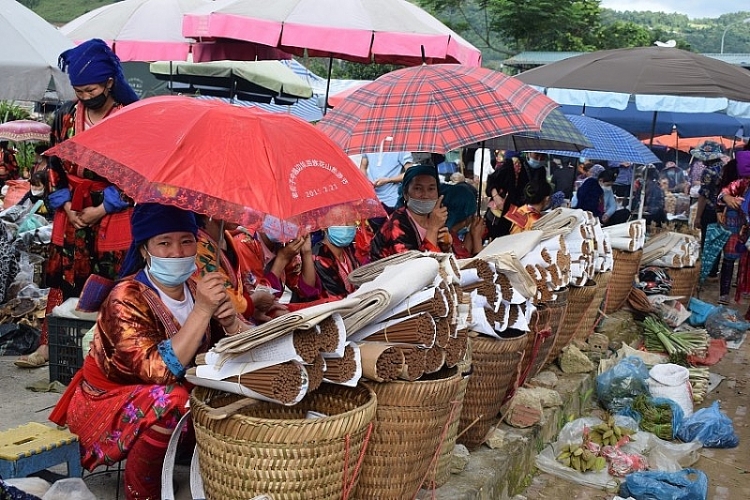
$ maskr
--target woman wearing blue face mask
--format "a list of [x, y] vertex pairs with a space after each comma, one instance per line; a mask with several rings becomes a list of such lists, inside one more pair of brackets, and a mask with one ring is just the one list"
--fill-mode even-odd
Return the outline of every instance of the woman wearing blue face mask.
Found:
[[447, 208], [442, 205], [442, 198], [439, 194], [439, 184], [437, 170], [432, 165], [414, 165], [407, 170], [402, 181], [399, 206], [389, 217], [371, 241], [371, 259], [376, 260], [391, 255], [411, 250], [443, 252], [450, 251], [451, 246], [450, 235], [446, 224], [448, 213]]
[[224, 280], [220, 273], [208, 273], [198, 280], [191, 278], [196, 269], [197, 235], [198, 228], [193, 214], [173, 207], [141, 203], [134, 208], [131, 223], [133, 241], [123, 266], [123, 272], [129, 274], [116, 284], [100, 309], [90, 353], [49, 418], [59, 425], [66, 425], [79, 436], [82, 453], [82, 463], [89, 471], [102, 464], [111, 465], [127, 458], [124, 478], [126, 499], [160, 498], [160, 474], [170, 436], [185, 408], [190, 388], [183, 379], [196, 354], [206, 351], [220, 336], [239, 333], [249, 327], [236, 312], [224, 286]]
[[324, 237], [313, 248], [313, 253], [316, 272], [321, 282], [323, 290], [323, 296], [334, 299], [341, 299], [354, 291], [354, 287], [345, 278], [355, 269], [362, 265], [357, 258], [353, 245], [358, 229], [357, 225], [345, 225], [343, 226], [331, 226], [324, 230]]

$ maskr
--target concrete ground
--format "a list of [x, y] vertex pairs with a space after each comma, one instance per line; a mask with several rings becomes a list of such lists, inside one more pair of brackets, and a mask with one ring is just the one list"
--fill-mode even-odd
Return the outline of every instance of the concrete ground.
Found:
[[[710, 370], [726, 377], [701, 406], [708, 406], [715, 400], [721, 401], [722, 410], [732, 418], [741, 443], [738, 448], [725, 450], [715, 449], [702, 449], [700, 460], [693, 466], [706, 472], [710, 481], [709, 498], [713, 500], [733, 500], [750, 498], [750, 455], [747, 451], [747, 443], [750, 438], [749, 422], [746, 414], [750, 389], [747, 365], [750, 361], [750, 342], [746, 342], [737, 350], [730, 350], [727, 356]], [[56, 393], [28, 391], [25, 386], [33, 382], [48, 381], [49, 373], [47, 367], [32, 370], [16, 368], [13, 364], [15, 356], [0, 357], [0, 394], [2, 402], [0, 406], [0, 431], [29, 422], [48, 423], [47, 417], [60, 396]], [[481, 476], [505, 474], [501, 465], [507, 458], [502, 457], [508, 451], [483, 449], [477, 453], [477, 463], [483, 465], [474, 473], [470, 470], [459, 476], [454, 476], [449, 483], [434, 494], [424, 491], [420, 498], [456, 499], [460, 498], [503, 499], [511, 497], [514, 492], [492, 493], [477, 486], [487, 479]], [[574, 484], [543, 473], [537, 473], [525, 484], [531, 484], [522, 493], [523, 497], [533, 500], [568, 498], [575, 499], [610, 500], [614, 495]], [[100, 500], [113, 500], [118, 498], [118, 480], [116, 472], [102, 472], [94, 475], [86, 473], [84, 479], [91, 492]], [[177, 466], [175, 470], [176, 500], [190, 499], [187, 467]], [[704, 301], [715, 302], [717, 295], [717, 284], [709, 283], [701, 296]], [[64, 465], [51, 469], [57, 473], [65, 473]], [[524, 436], [521, 442], [531, 447], [533, 442]], [[747, 306], [746, 302], [736, 307], [743, 313]], [[543, 432], [546, 441], [555, 439]], [[485, 464], [496, 464], [486, 469]]]

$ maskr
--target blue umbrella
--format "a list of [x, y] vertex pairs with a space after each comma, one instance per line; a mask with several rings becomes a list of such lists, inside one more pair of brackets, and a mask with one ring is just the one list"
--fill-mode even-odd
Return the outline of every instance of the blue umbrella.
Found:
[[638, 164], [660, 163], [659, 158], [634, 136], [620, 127], [589, 117], [578, 115], [565, 115], [589, 140], [593, 146], [579, 152], [572, 150], [537, 150], [540, 152], [564, 156], [579, 156], [592, 159], [618, 161], [627, 161]]

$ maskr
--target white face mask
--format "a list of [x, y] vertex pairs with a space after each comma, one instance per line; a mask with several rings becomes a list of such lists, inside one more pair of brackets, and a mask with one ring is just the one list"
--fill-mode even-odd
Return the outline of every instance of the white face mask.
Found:
[[604, 191], [612, 191], [612, 186], [602, 185], [600, 183], [600, 185]]
[[413, 212], [419, 215], [426, 215], [430, 214], [435, 207], [437, 203], [437, 199], [432, 200], [424, 200], [413, 198], [409, 198], [406, 204], [407, 208]]
[[37, 189], [31, 188], [30, 191], [31, 195], [34, 196], [38, 197], [43, 195], [44, 193], [44, 188]]

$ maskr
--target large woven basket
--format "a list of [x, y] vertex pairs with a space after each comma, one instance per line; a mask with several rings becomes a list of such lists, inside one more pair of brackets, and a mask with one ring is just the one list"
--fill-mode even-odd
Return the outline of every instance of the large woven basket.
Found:
[[610, 271], [597, 274], [595, 278], [596, 286], [596, 291], [581, 320], [576, 328], [574, 337], [576, 340], [585, 341], [594, 331], [602, 316], [602, 311], [606, 310], [606, 306], [608, 299], [608, 289], [612, 274]]
[[559, 356], [563, 348], [569, 344], [575, 336], [576, 330], [587, 310], [591, 304], [597, 289], [596, 283], [589, 280], [586, 285], [579, 287], [571, 287], [569, 290], [567, 311], [565, 315], [563, 323], [556, 336], [554, 344], [548, 356], [547, 360], [550, 364]]
[[[523, 384], [526, 379], [532, 378], [541, 371], [546, 364], [549, 354], [554, 346], [557, 332], [552, 326], [552, 321], [555, 316], [559, 317], [561, 308], [548, 305], [539, 305], [537, 310], [536, 321], [531, 321], [531, 333], [534, 338], [533, 342], [528, 343], [525, 355], [530, 361], [530, 366], [520, 381], [519, 386]], [[567, 309], [567, 300], [565, 307]]]
[[638, 272], [643, 251], [641, 250], [631, 252], [614, 249], [613, 254], [614, 262], [612, 272], [607, 291], [608, 296], [605, 310], [605, 314], [610, 314], [619, 310], [625, 303], [632, 287], [635, 276]]
[[690, 298], [693, 294], [696, 287], [697, 287], [700, 270], [698, 267], [692, 266], [694, 267], [672, 268], [667, 269], [667, 272], [672, 280], [672, 287], [671, 296], [683, 296], [683, 298], [677, 300], [687, 307]]
[[428, 476], [422, 487], [426, 489], [435, 489], [447, 483], [450, 478], [450, 464], [452, 455], [455, 445], [460, 423], [461, 412], [463, 407], [463, 403], [470, 376], [466, 372], [459, 385], [455, 400], [455, 409], [452, 409], [451, 415], [451, 419], [448, 424], [447, 433], [441, 445], [439, 457], [435, 468], [428, 471]]
[[414, 497], [429, 474], [430, 467], [435, 467], [442, 443], [446, 435], [451, 417], [459, 410], [456, 399], [463, 378], [457, 368], [443, 370], [414, 381], [366, 382], [375, 393], [378, 401], [375, 427], [366, 452], [354, 498], [361, 500], [382, 499], [410, 499]]
[[[346, 499], [357, 485], [359, 469], [376, 414], [377, 402], [375, 394], [367, 388], [359, 386], [354, 388], [324, 384], [318, 390], [308, 395], [296, 406], [285, 406], [269, 403], [255, 403], [224, 419], [218, 420], [209, 418], [209, 408], [225, 406], [241, 397], [198, 386], [191, 394], [191, 404], [204, 489], [208, 500], [244, 500], [262, 494], [269, 494], [276, 500], [293, 500]], [[306, 418], [309, 411], [327, 415], [320, 418]]]
[[522, 367], [521, 363], [529, 340], [529, 333], [517, 331], [517, 336], [499, 339], [484, 337], [473, 337], [469, 339], [472, 355], [472, 372], [467, 387], [460, 419], [458, 443], [463, 444], [473, 450], [482, 444], [492, 424], [496, 421], [506, 393], [516, 382]]

